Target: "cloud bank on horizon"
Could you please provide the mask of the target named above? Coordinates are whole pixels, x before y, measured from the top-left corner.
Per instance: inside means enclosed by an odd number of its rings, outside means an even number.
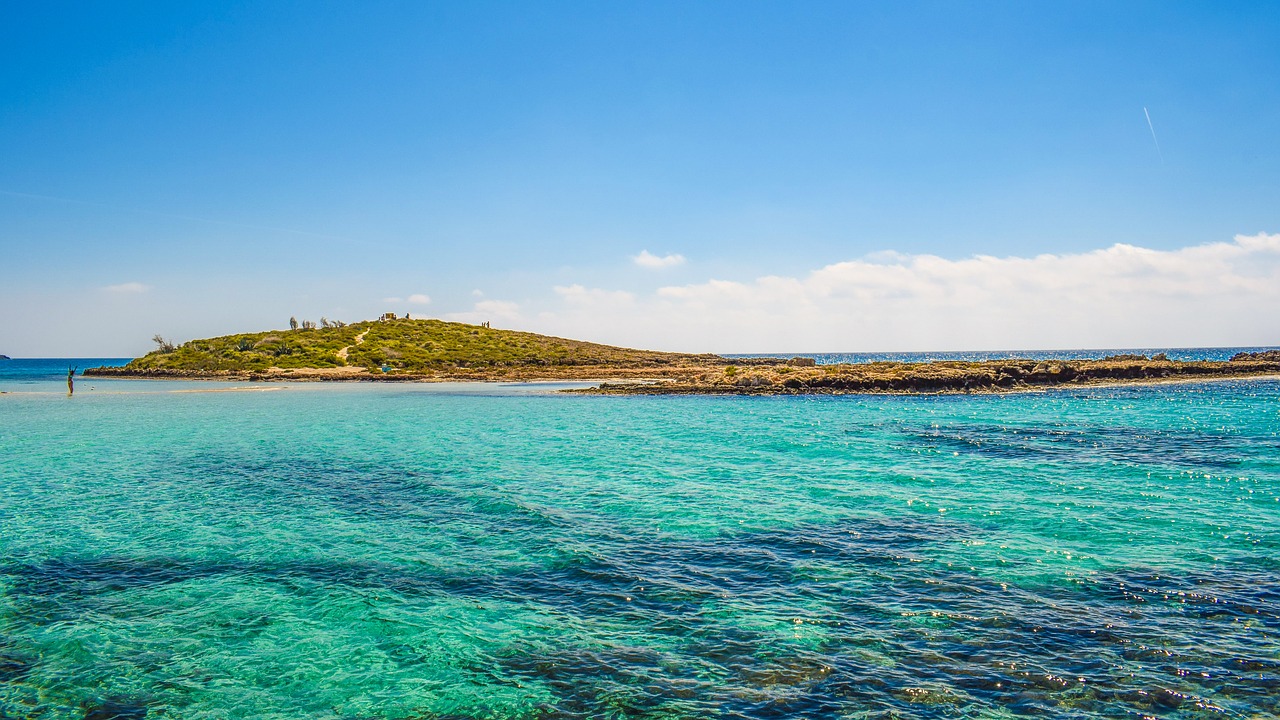
[[[550,297],[519,304],[510,301],[482,300],[473,310],[445,317],[474,323],[489,319],[514,328],[616,344],[671,350],[727,352],[875,351],[1219,346],[1276,344],[1280,330],[1280,234],[1236,235],[1235,240],[1159,251],[1122,243],[1083,253],[950,259],[930,254],[909,255],[887,252],[824,266],[801,277],[767,275],[748,281],[714,279],[642,292],[571,285],[554,287]]]
[[[76,293],[52,292],[34,299],[15,291],[0,290],[1,351],[16,357],[131,356],[149,351],[148,338],[157,332],[181,340],[281,327],[290,315],[359,321],[392,310],[440,318],[640,348],[717,353],[752,352],[768,353],[1058,349],[1280,345],[1280,234],[1259,233],[1220,242],[1157,250],[1124,243],[1082,252],[945,257],[939,254],[882,252],[828,264],[806,272],[718,277],[698,264],[681,266],[682,284],[630,263],[606,283],[593,271],[530,275],[530,287],[510,286],[492,294],[476,290],[435,299],[422,292],[387,298],[347,287],[312,302],[292,294],[263,298],[251,287],[225,289],[223,297],[239,304],[213,313],[200,292],[170,281],[98,284]],[[57,312],[28,313],[34,301]]]

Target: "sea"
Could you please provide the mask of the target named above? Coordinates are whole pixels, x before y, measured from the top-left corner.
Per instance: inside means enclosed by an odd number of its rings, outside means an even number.
[[[66,368],[125,363],[125,359],[0,360],[0,718],[7,720],[269,719],[406,720],[620,718],[1268,718],[1280,716],[1280,380],[1262,379],[961,396],[615,397],[556,392],[580,384],[309,384],[155,381],[76,377],[74,396],[66,395]]]

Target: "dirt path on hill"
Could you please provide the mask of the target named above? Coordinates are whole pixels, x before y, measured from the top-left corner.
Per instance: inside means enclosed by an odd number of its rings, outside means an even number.
[[[353,346],[349,345],[337,351],[336,355],[345,364],[347,361],[349,351]],[[370,331],[367,329],[355,337],[355,345],[362,344],[365,336]]]

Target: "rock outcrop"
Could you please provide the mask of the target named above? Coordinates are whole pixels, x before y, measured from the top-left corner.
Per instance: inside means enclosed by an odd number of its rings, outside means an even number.
[[[1234,355],[1230,358],[1230,362],[1257,361],[1280,361],[1280,350],[1267,350],[1256,352],[1241,352]]]
[[[1201,361],[1187,362],[1140,358],[1124,359],[1080,360],[1001,360],[981,362],[948,361],[913,363],[888,362],[816,366],[799,368],[783,362],[767,368],[757,367],[745,372],[737,368],[704,368],[702,372],[660,383],[636,384],[605,384],[593,391],[608,394],[822,394],[889,393],[893,394],[999,392],[1123,383],[1280,376],[1280,358],[1273,360]]]

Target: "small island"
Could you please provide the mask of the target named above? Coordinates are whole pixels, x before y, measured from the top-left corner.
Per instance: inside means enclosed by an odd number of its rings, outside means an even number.
[[[819,365],[809,358],[728,358],[711,354],[690,354],[640,350],[435,319],[407,319],[387,315],[381,320],[352,323],[306,323],[295,329],[223,336],[176,345],[156,336],[158,349],[121,367],[89,368],[83,375],[95,377],[269,381],[372,381],[385,382],[586,380],[601,381],[597,387],[576,391],[599,394],[798,394],[1015,392],[1047,387],[1280,376],[1280,351],[1239,354],[1227,361],[1175,361],[1162,356],[1118,355],[1098,359],[895,362]]]

